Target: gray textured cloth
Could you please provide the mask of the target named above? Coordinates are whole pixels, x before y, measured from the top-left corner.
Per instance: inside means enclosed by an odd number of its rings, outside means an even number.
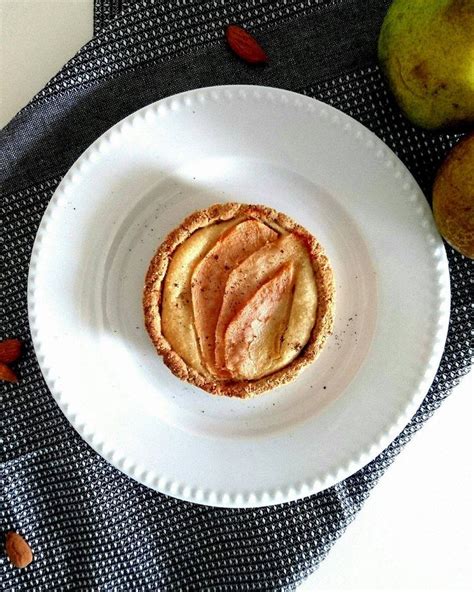
[[[94,5],[94,33],[97,34],[104,28],[117,16],[119,15],[122,10],[126,8],[131,4],[134,4],[128,0],[95,0]]]
[[[428,195],[438,164],[456,138],[451,134],[422,132],[404,119],[392,100],[377,65],[375,50],[378,30],[388,4],[386,0],[225,1],[172,0],[165,2],[96,1],[96,35],[1,133],[1,183],[0,337],[19,336],[26,342],[26,352],[18,366],[21,382],[17,385],[2,384],[2,501],[0,505],[1,530],[19,530],[31,544],[36,558],[26,570],[14,570],[4,556],[0,560],[1,585],[7,590],[268,590],[291,589],[317,566],[360,508],[373,486],[404,445],[445,398],[471,363],[472,262],[448,249],[452,288],[452,311],[447,344],[437,376],[422,405],[402,434],[376,459],[350,478],[319,494],[297,502],[253,510],[231,510],[207,508],[166,497],[132,481],[95,454],[68,424],[46,388],[30,343],[26,304],[26,283],[31,246],[44,209],[63,175],[82,151],[104,131],[130,112],[165,96],[195,87],[227,83],[253,83],[289,88],[320,99],[342,109],[369,127],[399,155]],[[229,22],[238,22],[255,29],[272,59],[266,68],[250,68],[231,55],[223,41],[223,26]],[[107,23],[123,7],[123,12]]]

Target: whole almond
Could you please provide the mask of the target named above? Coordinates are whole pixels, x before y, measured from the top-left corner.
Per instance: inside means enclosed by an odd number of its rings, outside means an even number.
[[[6,364],[14,362],[20,357],[22,344],[19,339],[8,339],[6,340],[0,341],[0,362],[6,363]]]
[[[268,61],[268,56],[253,36],[241,27],[236,25],[229,25],[226,30],[226,39],[232,51],[249,64],[260,64]]]
[[[33,556],[31,549],[28,544],[22,536],[16,532],[11,531],[6,534],[5,550],[8,557],[13,565],[18,568],[24,568],[32,562]]]
[[[1,362],[0,363],[0,381],[14,382],[18,382],[18,378],[14,371],[5,364]]]

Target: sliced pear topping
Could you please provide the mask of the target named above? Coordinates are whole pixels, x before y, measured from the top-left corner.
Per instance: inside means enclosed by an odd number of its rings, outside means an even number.
[[[277,233],[264,224],[256,220],[251,219],[239,223],[221,235],[215,244],[197,265],[192,275],[191,286],[194,321],[199,339],[203,362],[210,372],[215,373],[215,334],[227,279],[231,272],[236,267],[250,255],[278,237]]]
[[[245,379],[250,380],[260,378],[272,369],[274,361],[280,357],[282,343],[288,324],[294,284],[294,263],[288,262],[279,268],[273,277],[261,286],[230,322],[225,333],[225,357],[226,367],[234,379]]]

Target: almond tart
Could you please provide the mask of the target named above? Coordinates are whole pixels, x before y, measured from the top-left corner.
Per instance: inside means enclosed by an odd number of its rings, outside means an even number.
[[[244,398],[255,395],[292,381],[302,369],[315,360],[332,329],[334,310],[334,281],[330,263],[317,239],[286,215],[265,206],[227,203],[214,205],[193,213],[177,228],[170,233],[158,249],[150,264],[146,278],[143,301],[146,328],[157,350],[170,370],[179,378],[213,394]]]

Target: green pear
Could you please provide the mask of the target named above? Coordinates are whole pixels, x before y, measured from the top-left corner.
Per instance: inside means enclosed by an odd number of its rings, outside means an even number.
[[[465,256],[474,259],[474,132],[467,135],[451,150],[438,171],[433,188],[433,211],[435,220],[440,232],[447,242]]]
[[[404,113],[412,122],[426,128],[470,128],[474,123],[474,0],[393,0],[382,25],[378,43],[379,59],[396,99]]]

